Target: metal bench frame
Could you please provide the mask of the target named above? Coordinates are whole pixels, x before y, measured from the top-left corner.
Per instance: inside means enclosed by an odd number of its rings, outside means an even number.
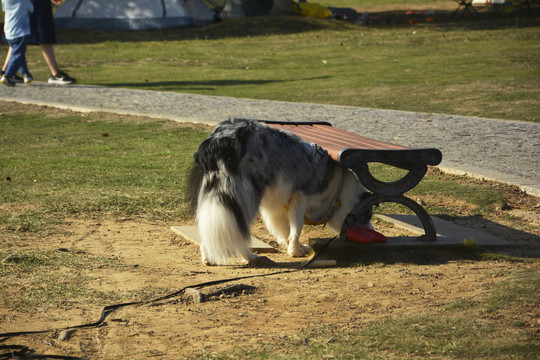
[[[472,0],[453,0],[458,3],[458,7],[457,8],[454,12],[452,16],[455,17],[461,10],[461,15],[465,14],[466,12],[470,15],[476,17],[478,16],[478,14],[472,3]]]
[[[327,151],[332,158],[353,171],[363,186],[374,195],[359,203],[349,214],[342,227],[342,236],[348,227],[354,225],[358,216],[374,206],[387,202],[392,202],[401,204],[412,210],[422,223],[425,233],[418,239],[425,241],[435,241],[438,237],[432,219],[422,206],[404,195],[408,191],[414,188],[422,180],[426,173],[429,165],[434,166],[439,164],[442,159],[442,153],[436,148],[410,148],[365,137],[334,127],[329,122],[289,122],[260,120],[269,126],[281,130],[286,130],[309,142],[315,143]],[[385,182],[377,179],[371,174],[368,163],[382,163],[409,171],[401,179],[391,182]]]

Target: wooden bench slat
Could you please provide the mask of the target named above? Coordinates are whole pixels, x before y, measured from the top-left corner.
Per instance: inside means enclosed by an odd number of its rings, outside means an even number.
[[[334,156],[335,153],[336,158],[340,150],[349,148],[368,149],[383,149],[387,150],[398,149],[409,149],[406,147],[386,142],[375,140],[326,125],[289,125],[268,123],[267,125],[277,129],[289,131],[307,141],[315,143],[321,146]]]
[[[318,125],[314,125],[312,133],[317,137],[327,138],[339,144],[344,148],[378,149],[406,149],[407,147],[377,140],[369,138],[340,129],[328,126]]]

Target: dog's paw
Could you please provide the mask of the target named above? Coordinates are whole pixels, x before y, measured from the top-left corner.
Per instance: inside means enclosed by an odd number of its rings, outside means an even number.
[[[203,251],[201,251],[201,260],[203,265],[206,266],[210,266],[215,265],[213,264],[208,260]]]
[[[200,249],[201,259],[203,265],[206,266],[211,266],[216,265],[211,263],[206,255],[206,253],[205,249],[201,243]]]
[[[301,244],[301,245],[305,251],[306,253],[306,255],[310,253],[312,250],[312,249],[309,245]]]
[[[212,262],[208,259],[206,257],[202,257],[202,259],[201,259],[204,266],[216,266],[220,265],[220,264],[213,262]]]
[[[288,250],[288,254],[292,257],[305,257],[311,250],[309,246],[302,244],[298,244],[298,246],[289,246]]]
[[[276,238],[277,240],[278,246],[281,248],[286,249],[288,246],[288,241],[286,239],[280,238]]]

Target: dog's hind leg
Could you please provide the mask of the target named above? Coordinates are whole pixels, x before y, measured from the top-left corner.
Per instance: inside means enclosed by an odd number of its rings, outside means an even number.
[[[278,178],[274,184],[267,189],[261,201],[259,211],[268,230],[276,239],[281,247],[287,248],[290,229],[288,216],[288,212],[290,207],[292,188],[288,181],[281,178]]]
[[[267,229],[277,240],[280,246],[287,248],[288,244],[288,238],[290,230],[289,222],[283,210],[276,212],[272,212],[271,210],[261,206],[260,212]]]
[[[302,257],[307,255],[310,251],[310,247],[299,242],[300,235],[303,228],[304,218],[307,207],[307,203],[303,199],[302,195],[296,194],[291,197],[290,206],[288,210],[289,230],[287,253],[293,257]]]
[[[256,262],[256,260],[260,258],[261,256],[255,254],[248,250],[244,250],[240,255],[242,259],[248,263],[248,264],[252,264]]]

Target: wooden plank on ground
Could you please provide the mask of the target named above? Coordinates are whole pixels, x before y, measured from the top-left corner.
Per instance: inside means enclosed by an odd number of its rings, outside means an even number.
[[[171,226],[171,230],[175,233],[179,235],[198,246],[200,246],[200,239],[197,227],[195,226]],[[275,253],[279,252],[277,249],[265,243],[254,237],[252,237],[252,241],[251,250],[256,253]]]
[[[437,233],[437,240],[433,242],[425,242],[413,240],[403,241],[403,239],[397,238],[389,239],[387,245],[453,245],[462,243],[467,239],[476,241],[479,246],[511,246],[516,244],[511,242],[483,232],[478,230],[467,228],[436,217],[431,217]],[[421,223],[417,216],[413,215],[384,215],[378,214],[374,216],[384,221],[390,222],[399,227],[420,235],[424,234],[425,232]]]

